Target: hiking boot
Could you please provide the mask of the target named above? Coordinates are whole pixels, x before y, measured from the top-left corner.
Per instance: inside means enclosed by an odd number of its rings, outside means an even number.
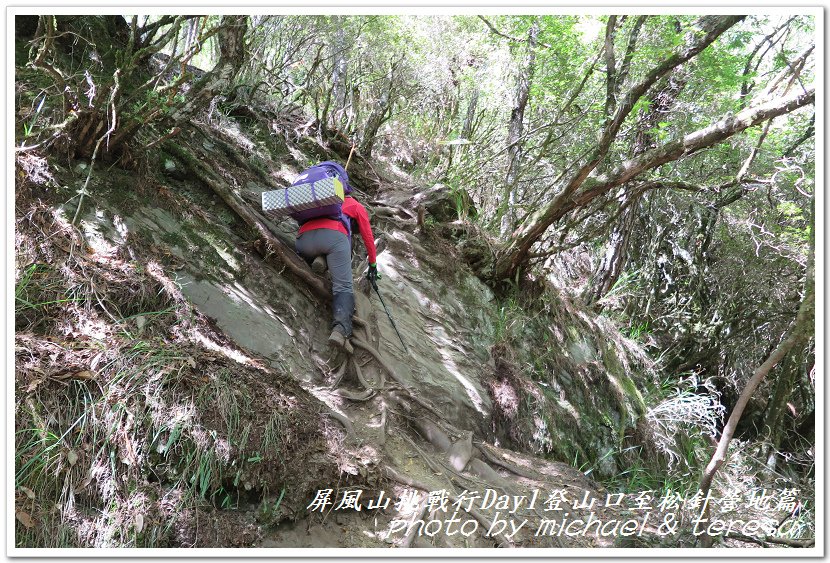
[[[321,255],[316,257],[312,263],[311,267],[314,273],[321,275],[327,270],[327,261],[326,257]]]
[[[349,353],[353,353],[353,348],[351,344],[346,337],[339,328],[336,327],[332,332],[328,340],[329,344],[343,349]]]
[[[333,316],[331,327],[339,331],[346,339],[352,334],[352,316],[354,312],[354,296],[352,292],[339,292],[333,294],[332,307]]]

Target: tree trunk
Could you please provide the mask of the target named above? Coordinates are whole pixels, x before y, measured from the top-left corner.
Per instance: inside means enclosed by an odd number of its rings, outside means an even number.
[[[627,189],[620,198],[619,206],[624,209],[611,233],[602,259],[599,263],[583,296],[587,304],[594,305],[615,285],[627,262],[630,234],[643,192],[630,193]],[[653,147],[654,141],[652,132],[661,118],[669,112],[686,83],[686,79],[679,76],[675,70],[669,76],[665,87],[650,98],[649,110],[638,122],[633,151],[633,156],[638,156]],[[613,108],[616,87],[608,89],[607,107]],[[614,82],[612,71],[608,77],[609,85]],[[613,64],[613,54],[611,60],[607,59],[607,64]],[[607,31],[606,42],[609,42]],[[609,27],[613,23],[609,19]]]
[[[606,26],[605,39],[605,44],[606,80],[606,91],[605,114],[608,120],[615,110],[617,89],[616,82],[616,66],[614,46],[614,40],[616,24],[617,19],[615,15],[610,15]]]
[[[600,195],[634,178],[641,173],[713,145],[764,121],[793,111],[806,105],[814,103],[816,89],[810,88],[806,92],[784,98],[780,98],[742,111],[734,116],[729,116],[709,126],[686,135],[681,139],[669,142],[648,151],[640,156],[624,162],[607,173],[589,177],[590,170],[584,167],[581,172],[584,176],[575,175],[568,180],[565,186],[546,207],[531,215],[515,236],[502,250],[494,268],[494,281],[512,278],[526,264],[531,246],[543,236],[548,228],[572,210],[585,205]],[[582,191],[576,192],[582,186]]]
[[[383,123],[389,118],[388,114],[391,108],[391,96],[394,85],[394,64],[387,76],[387,84],[369,116],[363,130],[360,143],[358,149],[361,155],[365,158],[369,158],[373,149],[377,134]]]
[[[636,47],[640,31],[648,16],[643,15],[637,17],[633,26],[629,34],[628,42],[624,56],[618,71],[617,71],[614,82],[614,99],[616,104],[616,97],[619,91],[620,87],[628,77],[630,66]]]
[[[775,380],[774,386],[764,418],[765,442],[761,458],[766,458],[766,467],[769,472],[774,472],[777,464],[777,451],[781,444],[784,427],[784,414],[786,410],[788,401],[792,393],[800,366],[799,358],[791,354],[782,362],[781,373]]]
[[[346,51],[346,42],[343,16],[335,16],[335,22],[337,27],[332,47],[333,64],[332,79],[332,86],[333,108],[331,114],[331,125],[335,128],[342,119],[345,107],[347,86],[346,81],[347,66]]]
[[[612,230],[605,248],[605,252],[584,293],[583,298],[587,304],[591,305],[595,304],[613,288],[622,272],[626,262],[631,231],[638,211],[641,193],[630,194],[626,191],[619,204],[625,208]]]
[[[219,48],[219,59],[214,69],[204,75],[190,90],[187,101],[173,112],[172,116],[175,125],[179,125],[192,118],[201,110],[207,107],[215,96],[228,90],[245,61],[245,46],[244,39],[247,29],[247,16],[222,16],[216,38]]]
[[[387,90],[381,94],[381,97],[368,118],[363,130],[361,142],[359,146],[359,151],[365,158],[369,158],[373,149],[377,134],[381,126],[387,119],[386,115],[390,107],[390,92]]]
[[[461,133],[461,138],[467,140],[471,139],[473,132],[478,101],[480,94],[480,90],[477,85],[473,91],[469,100],[466,114]]]
[[[476,85],[470,97],[461,130],[460,138],[469,142],[473,134],[478,101],[480,94],[480,88]],[[453,167],[455,163],[463,163],[465,155],[469,149],[469,145],[465,144],[459,145],[450,145],[450,152],[448,166],[448,173]]]
[[[184,52],[189,52],[193,46],[197,38],[199,25],[201,18],[194,18],[189,21],[186,32],[186,38],[185,43]]]
[[[527,46],[527,52],[524,64],[517,81],[515,104],[512,110],[508,130],[508,165],[501,205],[501,234],[504,238],[512,229],[515,224],[515,202],[517,183],[519,177],[522,148],[523,121],[530,90],[530,86],[534,71],[536,46],[539,30],[539,19],[535,18],[528,33]]]

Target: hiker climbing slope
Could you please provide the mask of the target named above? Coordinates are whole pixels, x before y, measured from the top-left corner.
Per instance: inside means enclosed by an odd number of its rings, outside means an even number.
[[[322,273],[327,265],[332,280],[333,306],[332,332],[329,338],[330,343],[342,347],[346,346],[346,340],[352,335],[352,317],[354,310],[353,276],[351,266],[351,231],[352,219],[361,236],[367,251],[369,266],[368,276],[372,282],[378,278],[376,259],[376,251],[373,234],[366,209],[350,195],[352,190],[349,184],[347,172],[339,164],[329,161],[325,161],[300,174],[295,182],[307,181],[308,177],[319,173],[321,168],[328,174],[336,175],[342,183],[345,197],[340,208],[340,215],[319,216],[307,219],[299,218],[300,227],[295,247],[297,251],[312,267],[318,273]],[[311,209],[303,213],[315,214]]]

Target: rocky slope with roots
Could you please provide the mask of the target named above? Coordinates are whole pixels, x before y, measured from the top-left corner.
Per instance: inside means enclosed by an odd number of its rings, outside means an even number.
[[[330,317],[328,279],[317,276],[293,253],[294,221],[275,222],[261,215],[258,193],[285,184],[314,160],[348,158],[348,145],[304,129],[297,117],[248,109],[235,116],[214,112],[209,119],[188,125],[179,136],[155,147],[140,170],[88,168],[89,162],[60,161],[31,150],[17,154],[15,299],[16,539],[18,547],[343,547],[454,546],[589,547],[633,544],[631,537],[535,533],[544,519],[594,515],[606,522],[632,517],[621,508],[579,505],[588,494],[603,503],[607,492],[591,478],[612,476],[644,448],[657,461],[659,452],[643,422],[646,409],[640,393],[651,372],[643,353],[604,319],[588,312],[542,279],[524,289],[526,299],[505,300],[480,281],[471,265],[487,248],[485,236],[457,216],[458,199],[439,187],[428,191],[387,161],[353,159],[349,169],[359,200],[369,208],[379,247],[380,290],[406,348],[364,280],[357,284],[354,354],[335,353],[326,346]],[[403,518],[446,523],[455,510],[469,535],[399,526]],[[339,500],[344,492],[361,490],[349,510],[310,510],[326,488]],[[506,509],[502,502],[465,502],[471,491],[531,499]],[[571,499],[566,516],[545,503],[554,492]],[[529,522],[517,531],[493,525],[509,513],[514,522]],[[366,270],[358,247],[354,263],[356,277]],[[649,525],[635,542],[656,541]],[[385,497],[393,501],[379,508],[371,503]]]

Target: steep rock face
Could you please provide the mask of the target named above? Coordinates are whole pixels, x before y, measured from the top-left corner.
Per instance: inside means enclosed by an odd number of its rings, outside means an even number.
[[[378,262],[381,273],[380,292],[408,349],[406,353],[376,294],[361,293],[358,305],[368,311],[387,362],[409,386],[418,389],[426,400],[461,428],[483,432],[492,410],[485,383],[494,366],[489,351],[492,344],[492,294],[479,280],[468,273],[452,272],[443,262],[443,257],[426,250],[415,236],[403,230],[386,230],[388,245]],[[181,265],[175,272],[183,294],[238,345],[268,360],[272,366],[286,369],[301,381],[320,384],[329,354],[326,342],[330,329],[330,311],[322,307],[306,290],[259,259],[244,239],[221,222],[221,217],[207,218],[195,214],[190,218],[180,218],[164,208],[136,204],[122,219],[128,233],[147,239]],[[87,229],[117,243],[118,233],[110,219],[123,211],[99,209],[82,220]]]
[[[642,375],[643,358],[635,347],[622,338],[609,322],[586,312],[564,296],[550,290],[544,310],[508,318],[489,289],[465,266],[457,247],[437,230],[416,228],[411,202],[414,188],[390,168],[390,178],[373,198],[358,195],[374,215],[375,236],[386,238],[386,250],[379,256],[380,291],[407,347],[406,353],[376,294],[358,282],[358,314],[369,319],[377,347],[401,380],[459,429],[472,431],[477,438],[572,463],[607,477],[618,471],[617,458],[627,432],[634,428],[645,409],[634,379]],[[89,232],[116,244],[125,236],[148,241],[164,255],[169,257],[182,293],[236,343],[311,387],[324,385],[337,364],[326,346],[331,313],[300,283],[261,260],[249,243],[255,236],[208,188],[169,170],[169,185],[161,187],[157,199],[102,185],[98,209],[85,215],[82,223]],[[257,202],[266,185],[238,178],[238,191],[246,201]],[[297,226],[290,219],[268,223],[287,245],[292,245]],[[214,154],[218,168],[226,166],[220,153]],[[362,273],[359,256],[355,256],[356,277]],[[215,146],[207,144],[203,147],[209,159]],[[113,218],[123,223],[120,235]]]

